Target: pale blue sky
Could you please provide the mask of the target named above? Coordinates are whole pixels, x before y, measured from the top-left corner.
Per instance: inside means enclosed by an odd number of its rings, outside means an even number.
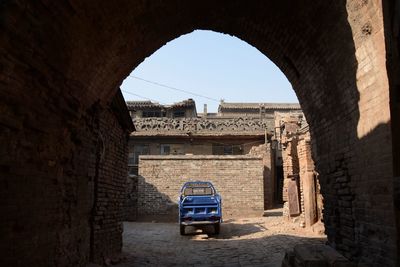
[[[265,56],[255,48],[235,37],[210,31],[195,31],[189,34],[184,35],[168,43],[142,62],[130,75],[171,87],[192,92],[218,100],[223,99],[227,102],[299,102],[290,84],[282,72]],[[208,104],[208,112],[216,112],[219,102],[217,101],[195,96],[163,87],[128,76],[121,85],[121,89],[159,102],[163,104],[169,104],[190,98],[195,99],[198,112],[202,112],[204,103]],[[123,92],[125,100],[145,100],[137,96]]]

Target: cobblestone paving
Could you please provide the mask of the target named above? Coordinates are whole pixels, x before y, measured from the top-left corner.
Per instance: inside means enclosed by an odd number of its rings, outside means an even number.
[[[183,236],[179,235],[179,228],[177,223],[150,223],[128,222],[124,224],[124,233],[123,237],[124,245],[123,250],[124,260],[116,266],[122,267],[129,266],[280,266],[285,250],[293,247],[297,244],[313,244],[326,242],[325,236],[318,235],[311,232],[307,232],[296,224],[291,222],[285,222],[279,215],[266,217],[230,220],[224,222],[221,226],[221,233],[217,236],[213,234],[213,227],[198,229],[191,227],[186,228],[187,235]]]

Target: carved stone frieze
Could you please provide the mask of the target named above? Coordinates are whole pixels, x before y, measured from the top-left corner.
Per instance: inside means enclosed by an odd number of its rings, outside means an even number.
[[[145,133],[154,134],[154,133],[165,134],[179,133],[182,134],[206,134],[210,133],[215,134],[263,134],[268,127],[269,121],[260,119],[250,118],[215,119],[187,118],[176,119],[166,118],[138,118],[133,120],[136,130],[135,134],[141,135]]]

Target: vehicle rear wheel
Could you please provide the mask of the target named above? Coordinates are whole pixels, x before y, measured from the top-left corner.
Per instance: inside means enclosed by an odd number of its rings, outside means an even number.
[[[180,225],[180,235],[185,235],[185,226],[184,225]]]
[[[214,231],[217,236],[220,232],[220,223],[218,223],[214,225]]]

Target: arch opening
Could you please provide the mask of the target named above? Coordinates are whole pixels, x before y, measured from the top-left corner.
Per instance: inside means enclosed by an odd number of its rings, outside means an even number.
[[[283,203],[283,194],[286,204],[283,212],[288,220],[300,220],[299,224],[311,229],[318,227],[321,233],[322,201],[317,201],[318,197],[322,198],[319,192],[319,181],[314,179],[308,127],[298,103],[287,103],[297,101],[290,85],[279,69],[257,50],[242,41],[218,33],[196,31],[172,41],[156,52],[126,78],[121,88],[127,98],[144,98],[138,101],[128,101],[127,104],[136,127],[136,132],[132,133],[129,146],[129,161],[128,196],[125,219],[129,221],[136,220],[161,221],[171,219],[176,222],[177,213],[169,206],[176,206],[177,193],[185,180],[202,179],[213,181],[220,189],[224,197],[226,220],[246,216],[262,216],[263,212]],[[238,173],[232,175],[233,167],[229,171],[229,179],[225,181],[228,170],[223,167],[220,155],[232,155],[263,156],[263,173],[257,177],[242,175],[247,172],[245,158],[240,156],[242,161],[230,164],[240,164]],[[218,114],[214,104],[214,110],[196,110],[197,104],[202,98],[219,103]],[[219,168],[215,168],[198,157],[191,157],[200,155],[218,155],[214,159],[216,165],[222,164]],[[295,186],[300,193],[295,196],[287,193],[290,180],[297,180]],[[181,84],[203,88],[195,92],[184,90]],[[211,170],[196,173],[194,165],[205,164],[200,168],[206,170],[208,165]],[[278,97],[286,103],[276,103],[274,92],[282,91]],[[176,88],[155,81],[174,81]],[[179,95],[194,97],[184,102]],[[234,183],[239,191],[228,190]],[[148,159],[146,155],[162,155],[166,157],[152,157]],[[284,139],[284,151],[285,157],[282,161],[282,145]],[[297,205],[297,213],[288,213]],[[247,192],[253,191],[245,196],[242,191],[245,187]],[[163,94],[168,94],[169,101],[165,101]],[[173,158],[169,155],[181,155],[179,159]],[[158,201],[151,202],[156,194]],[[153,166],[147,173],[147,165]],[[175,117],[179,110],[182,116]],[[257,76],[269,76],[263,79]],[[196,77],[185,78],[194,74]],[[190,138],[184,135],[189,132]],[[168,162],[164,167],[163,160]],[[240,202],[236,199],[247,199]],[[259,95],[251,96],[252,92]],[[250,88],[259,86],[256,90]],[[139,154],[142,159],[139,164]],[[172,163],[177,165],[171,168]]]

